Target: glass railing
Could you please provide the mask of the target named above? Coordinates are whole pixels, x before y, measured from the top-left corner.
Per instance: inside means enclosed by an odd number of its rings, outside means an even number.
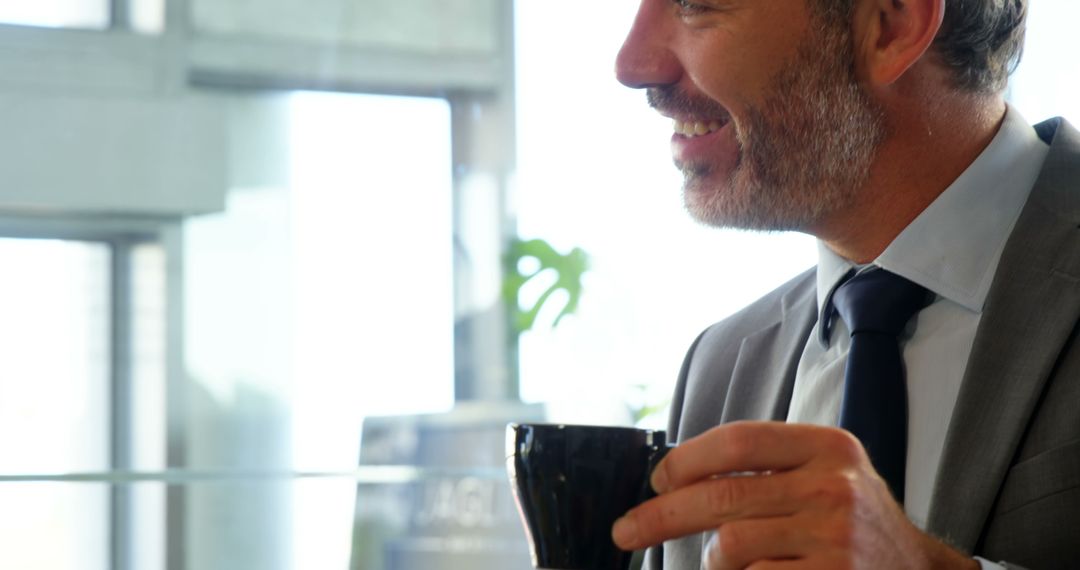
[[[524,536],[503,468],[448,468],[374,464],[347,471],[306,472],[242,470],[171,470],[154,472],[54,473],[0,476],[0,567],[51,570],[159,570],[289,570],[407,570],[510,570],[531,568]]]

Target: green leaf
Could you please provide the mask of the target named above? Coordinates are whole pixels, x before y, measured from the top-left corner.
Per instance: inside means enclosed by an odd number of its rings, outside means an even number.
[[[504,261],[505,277],[503,285],[503,295],[511,310],[514,329],[519,334],[533,327],[538,314],[553,294],[560,289],[566,291],[568,297],[567,302],[555,319],[552,326],[557,326],[563,317],[574,313],[577,309],[582,293],[582,277],[588,269],[588,255],[580,248],[576,247],[566,254],[561,254],[547,242],[541,239],[521,240],[515,239],[510,244]],[[548,270],[554,270],[557,276],[556,281],[549,287],[526,309],[521,306],[520,292],[524,285],[539,274]],[[530,258],[537,260],[539,266],[537,270],[528,274],[523,274],[519,268],[521,259]]]

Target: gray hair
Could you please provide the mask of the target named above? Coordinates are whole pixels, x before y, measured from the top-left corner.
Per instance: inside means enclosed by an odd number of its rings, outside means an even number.
[[[1023,48],[1028,0],[945,0],[945,13],[941,28],[931,49],[952,72],[956,87],[967,92],[986,94],[1000,93],[1006,86],[1009,76],[1019,63]],[[849,22],[853,0],[814,0],[818,14],[830,22],[842,21]]]
[[[972,92],[983,93],[998,93],[1006,87],[1009,76],[1019,63],[1023,48],[1027,7],[1027,0],[946,0],[944,20],[934,45],[943,62],[952,70],[958,87]]]

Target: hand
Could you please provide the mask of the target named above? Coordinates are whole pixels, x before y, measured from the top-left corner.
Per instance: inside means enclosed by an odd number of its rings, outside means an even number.
[[[620,548],[631,550],[659,544],[665,540],[712,530],[704,560],[706,570],[751,569],[925,569],[938,568],[979,569],[978,562],[928,536],[914,526],[891,496],[885,482],[876,474],[860,442],[846,431],[825,427],[767,422],[740,422],[719,426],[674,448],[653,472],[652,484],[659,496],[629,511],[613,528],[613,537]]]

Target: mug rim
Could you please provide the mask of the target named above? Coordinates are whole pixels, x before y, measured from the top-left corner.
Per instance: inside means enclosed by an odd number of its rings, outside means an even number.
[[[579,424],[548,422],[508,422],[507,429],[517,430],[523,427],[531,427],[543,429],[575,429],[611,431],[621,431],[651,433],[663,432],[664,430],[648,428],[641,428],[630,426],[617,426],[593,424]]]

